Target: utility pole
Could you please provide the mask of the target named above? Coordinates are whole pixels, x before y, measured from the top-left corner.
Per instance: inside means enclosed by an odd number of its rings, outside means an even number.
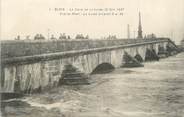
[[[50,29],[48,29],[48,41],[50,38]]]
[[[130,27],[128,23],[127,28],[127,38],[130,39]]]

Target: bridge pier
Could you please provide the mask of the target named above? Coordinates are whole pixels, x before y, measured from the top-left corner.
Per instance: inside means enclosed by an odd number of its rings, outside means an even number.
[[[162,43],[158,45],[158,54],[159,58],[164,58],[168,57],[168,52],[166,50],[166,45],[165,47],[163,43]]]
[[[123,57],[123,62],[125,63],[122,63],[121,67],[129,67],[127,68],[136,67],[143,67],[143,65],[136,59],[129,54],[125,51]]]
[[[172,56],[178,53],[178,50],[177,50],[173,47],[174,46],[169,43],[167,43],[166,48],[167,53],[168,51],[168,56]]]
[[[88,76],[77,69],[77,68],[70,64],[64,66],[64,70],[62,71],[61,78],[59,80],[58,86],[60,86],[64,84],[69,85],[74,85],[85,84],[89,84],[88,80]]]
[[[154,49],[151,49],[147,48],[146,52],[145,61],[156,61],[154,60],[158,61],[159,59],[159,58],[156,53]]]
[[[137,53],[134,57],[138,62],[142,63],[143,61],[143,59],[139,53]]]
[[[171,44],[168,42],[164,42],[166,43],[162,43],[158,45],[158,56],[161,58],[166,58],[166,57],[174,55],[178,53],[178,50],[175,48],[177,47],[175,47]]]
[[[140,56],[142,55],[139,53],[143,52],[140,50],[144,50],[140,47],[136,47],[135,50],[136,48],[136,55],[134,57],[138,62],[142,63],[144,61],[143,56],[145,55]]]

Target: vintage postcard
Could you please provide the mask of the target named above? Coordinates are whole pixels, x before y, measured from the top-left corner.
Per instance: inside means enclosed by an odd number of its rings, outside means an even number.
[[[0,0],[0,46],[1,50],[0,69],[1,73],[0,84],[0,116],[3,117],[184,117],[184,19],[184,0]]]

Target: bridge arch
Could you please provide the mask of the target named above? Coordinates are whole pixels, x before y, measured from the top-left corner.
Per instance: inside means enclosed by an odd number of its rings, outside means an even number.
[[[106,73],[115,69],[115,67],[110,63],[105,62],[103,63],[102,63],[98,65],[92,70],[91,74],[97,74],[102,73]]]

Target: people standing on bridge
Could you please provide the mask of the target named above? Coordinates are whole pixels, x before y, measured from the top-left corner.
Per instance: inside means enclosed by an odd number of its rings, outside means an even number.
[[[52,40],[56,40],[56,39],[52,33],[50,40],[51,39]]]
[[[19,35],[14,39],[16,40],[20,40],[20,35]]]
[[[109,39],[117,39],[116,35],[110,35],[106,38]]]
[[[67,39],[71,39],[70,35],[68,35]]]
[[[39,34],[37,34],[34,36],[34,40],[38,40],[39,38]]]
[[[59,37],[59,39],[67,39],[66,35],[64,34],[66,33],[61,33]]]
[[[41,34],[37,34],[34,36],[34,40],[44,40],[46,38]]]
[[[45,38],[41,33],[39,36],[40,39],[44,40]]]
[[[30,36],[28,34],[26,37],[26,40],[30,40]]]
[[[85,39],[89,39],[89,35],[86,35]]]
[[[83,34],[77,34],[75,38],[76,39],[84,39],[85,37],[84,38]]]

